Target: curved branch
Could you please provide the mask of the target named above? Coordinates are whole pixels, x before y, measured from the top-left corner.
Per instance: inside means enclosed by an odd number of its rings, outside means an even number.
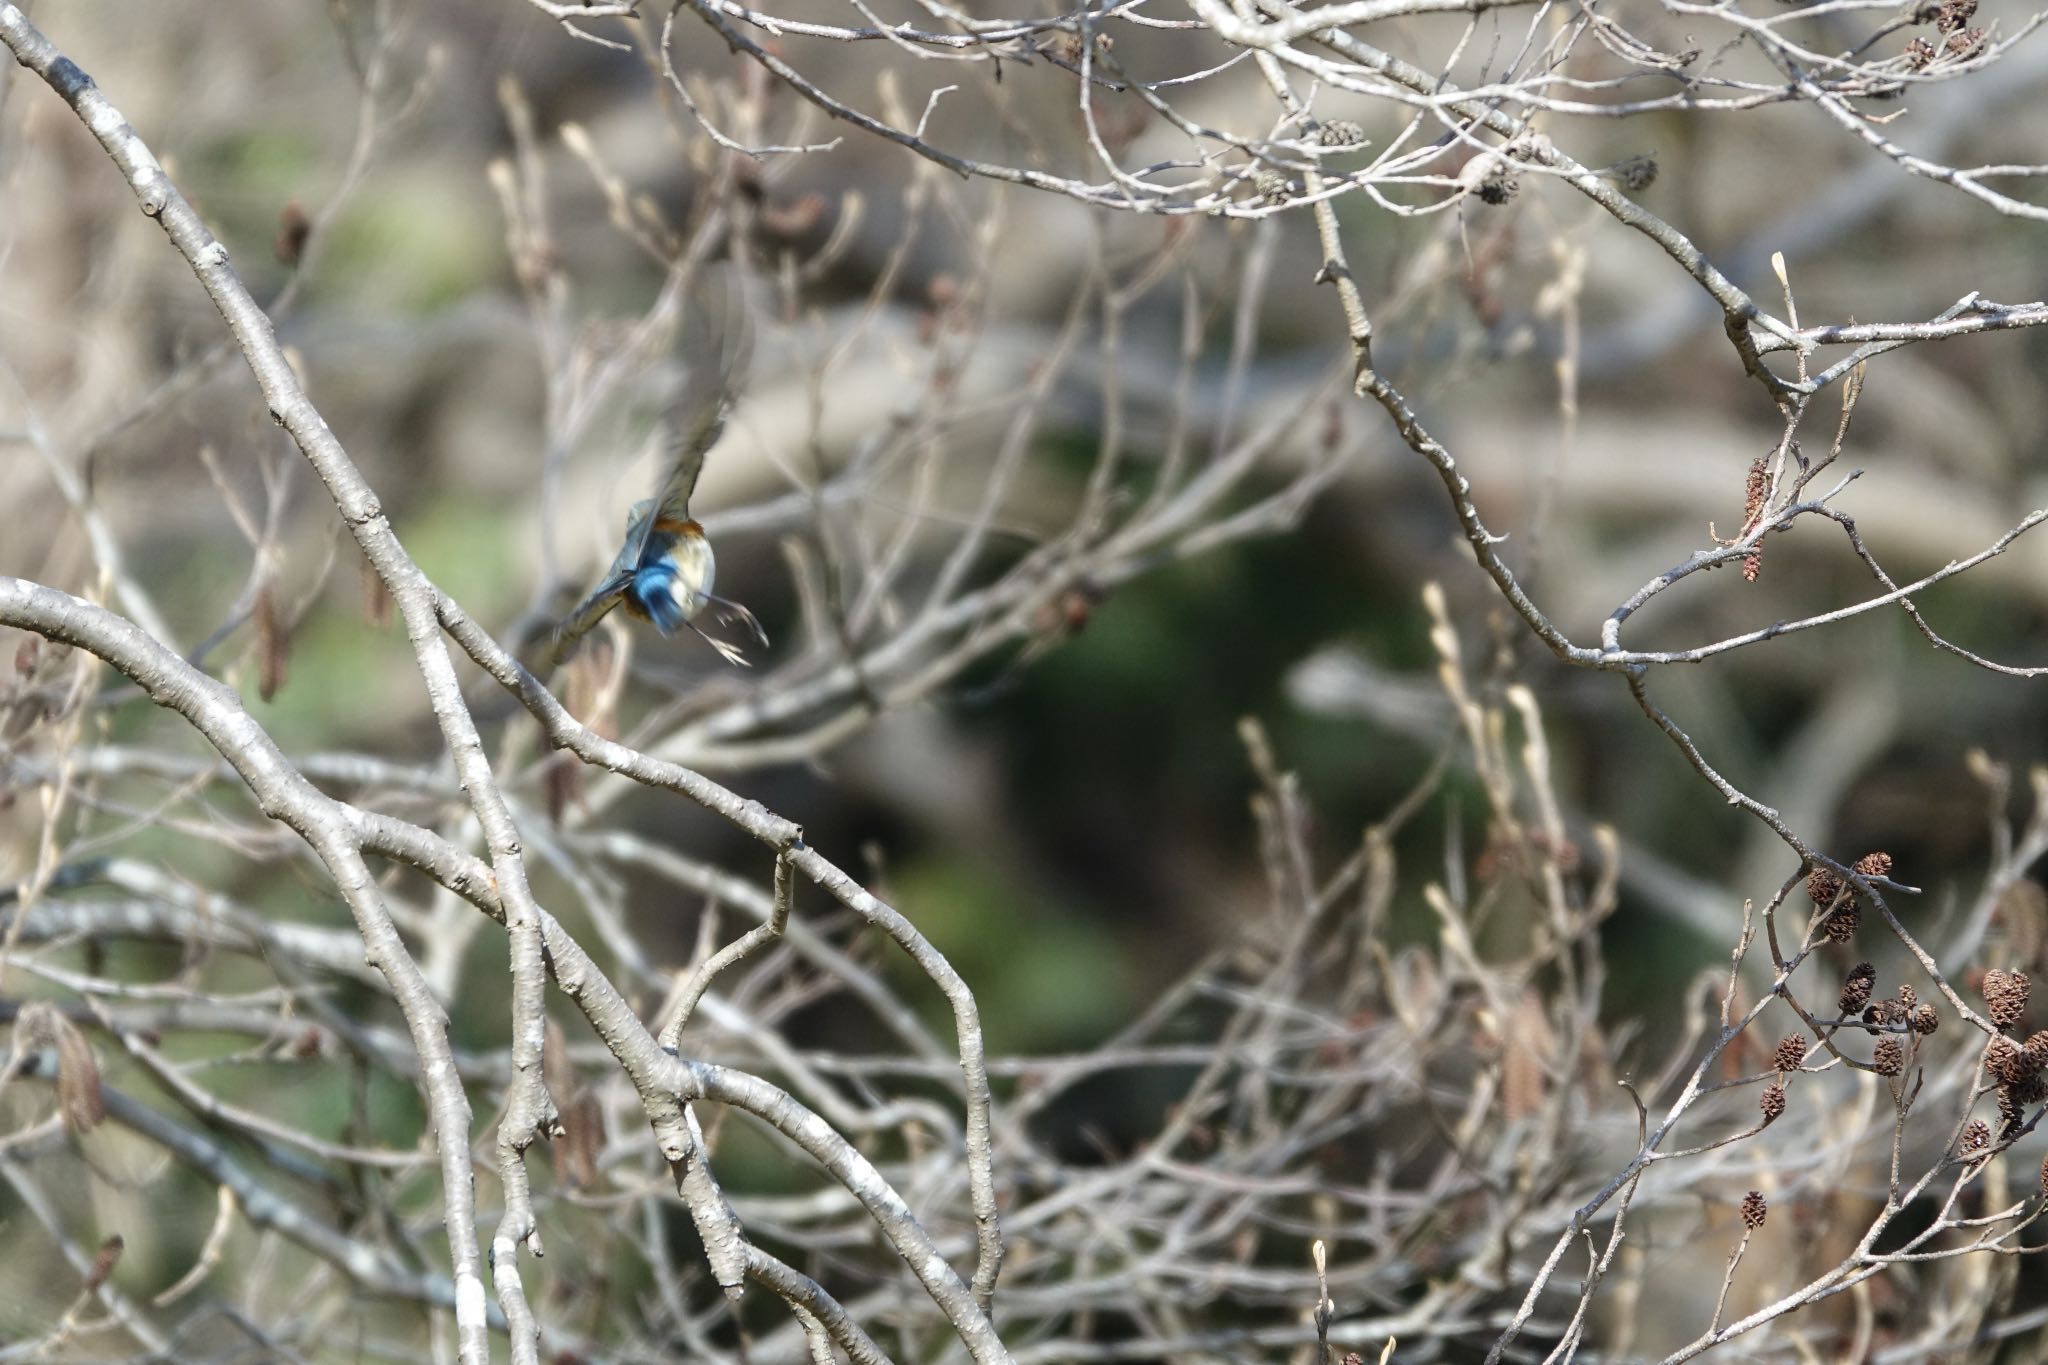
[[[443,1220],[451,1246],[455,1306],[464,1360],[487,1365],[489,1327],[475,1226],[474,1189],[468,1152],[471,1111],[450,1043],[447,1017],[402,940],[362,855],[358,829],[345,808],[313,787],[291,764],[228,687],[205,676],[133,623],[63,592],[10,577],[0,577],[0,624],[22,628],[94,654],[133,680],[153,702],[183,716],[233,765],[265,814],[298,832],[324,862],[353,914],[371,963],[384,976],[405,1020],[420,1061],[420,1081],[440,1161],[444,1193]]]

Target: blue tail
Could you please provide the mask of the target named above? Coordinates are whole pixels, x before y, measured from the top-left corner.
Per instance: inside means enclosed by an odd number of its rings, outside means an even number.
[[[684,624],[686,616],[674,593],[674,586],[678,576],[674,567],[664,560],[642,566],[635,574],[630,591],[643,611],[664,635],[671,634]]]

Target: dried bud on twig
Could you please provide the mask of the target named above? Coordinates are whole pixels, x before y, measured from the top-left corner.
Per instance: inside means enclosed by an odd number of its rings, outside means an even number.
[[[1742,534],[1747,535],[1756,528],[1763,516],[1770,490],[1769,460],[1767,456],[1759,456],[1751,463],[1746,480],[1745,509]],[[1746,582],[1755,582],[1760,575],[1762,544],[1761,539],[1743,558],[1743,576]],[[1809,880],[1809,892],[1813,888]]]
[[[1897,1038],[1888,1037],[1881,1040],[1876,1047],[1873,1059],[1873,1065],[1879,1074],[1887,1076],[1896,1076],[1903,1070],[1904,1050]]]
[[[1765,1124],[1773,1122],[1785,1112],[1787,1102],[1786,1091],[1781,1083],[1773,1082],[1762,1091],[1759,1104]]]
[[[2028,1003],[2029,981],[2024,972],[1994,969],[1986,973],[1981,990],[1991,1018],[2000,1028],[2012,1028],[2024,1017]]]
[[[1799,1070],[1808,1050],[1807,1041],[1801,1033],[1784,1036],[1776,1047],[1772,1061],[1772,1070],[1782,1073]]]
[[[82,1033],[68,1021],[53,1015],[54,1042],[58,1060],[57,1091],[59,1109],[65,1124],[74,1134],[88,1132],[105,1120],[106,1111],[101,1074],[91,1047]]]
[[[290,634],[280,614],[270,585],[266,584],[257,591],[253,611],[259,666],[258,694],[266,704],[272,700],[286,679],[290,653]]]
[[[1999,895],[1994,912],[1994,923],[2002,928],[2014,961],[2024,966],[2038,968],[2048,957],[2048,892],[2035,880],[2021,878],[2008,885]]]
[[[111,1275],[118,1264],[125,1248],[125,1240],[121,1234],[113,1234],[106,1238],[99,1248],[85,1278],[83,1289],[89,1294],[97,1291]]]
[[[541,773],[550,823],[559,830],[571,803],[582,803],[585,793],[584,766],[573,754],[557,753],[543,763]]]
[[[1745,1228],[1751,1231],[1759,1230],[1764,1226],[1768,1212],[1767,1200],[1759,1190],[1749,1190],[1741,1202],[1740,1215]]]
[[[1876,980],[1876,970],[1873,964],[1864,961],[1853,967],[1844,979],[1838,1002],[1840,1014],[1846,1016],[1860,1013],[1869,1002]]]
[[[363,604],[364,619],[370,625],[380,630],[390,624],[393,605],[388,585],[368,558],[364,557],[359,562],[359,578]]]
[[[760,209],[757,220],[764,233],[785,239],[803,236],[814,230],[823,219],[827,205],[825,197],[812,191],[786,204],[768,204]]]
[[[286,203],[280,212],[273,248],[276,259],[285,266],[294,267],[300,264],[313,224],[302,206],[295,199]]]

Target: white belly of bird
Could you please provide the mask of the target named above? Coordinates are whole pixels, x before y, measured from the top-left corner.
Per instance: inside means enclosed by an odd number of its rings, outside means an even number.
[[[682,538],[671,550],[667,558],[676,571],[674,596],[685,618],[694,619],[708,603],[709,595],[714,591],[715,575],[715,561],[709,542],[700,537]]]

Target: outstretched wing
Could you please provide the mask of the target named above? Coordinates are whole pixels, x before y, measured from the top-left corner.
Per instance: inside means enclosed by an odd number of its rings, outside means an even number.
[[[626,590],[633,580],[629,572],[609,574],[563,621],[556,630],[552,653],[553,662],[558,665],[562,663],[578,640],[598,624],[604,617],[624,600]]]
[[[750,360],[751,332],[738,292],[732,291],[719,306],[699,306],[696,317],[686,322],[682,350],[687,373],[665,412],[663,479],[655,495],[655,515],[644,520],[629,537],[628,547],[637,553],[658,521],[688,521],[690,500],[708,452],[722,435],[727,417]]]

